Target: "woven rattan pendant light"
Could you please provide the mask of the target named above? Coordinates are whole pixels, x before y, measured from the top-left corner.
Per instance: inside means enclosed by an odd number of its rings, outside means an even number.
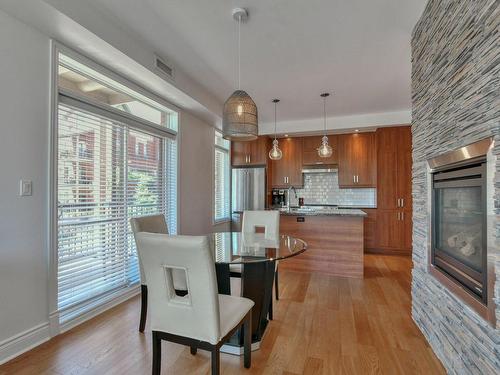
[[[258,135],[258,115],[257,106],[248,93],[240,89],[241,65],[240,31],[241,27],[241,22],[248,18],[248,13],[246,9],[240,8],[233,9],[233,18],[238,21],[238,89],[228,98],[224,104],[223,113],[223,120],[222,129],[224,138],[229,140],[244,141],[248,141],[255,140]]]

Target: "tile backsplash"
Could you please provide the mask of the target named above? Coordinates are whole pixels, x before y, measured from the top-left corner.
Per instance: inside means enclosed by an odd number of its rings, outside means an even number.
[[[340,189],[338,181],[338,170],[332,172],[318,173],[304,173],[304,187],[301,189],[297,189],[297,197],[304,197],[304,204],[335,204],[341,206],[349,206],[376,207],[376,188]],[[292,191],[291,198],[291,203],[296,204],[295,196]]]

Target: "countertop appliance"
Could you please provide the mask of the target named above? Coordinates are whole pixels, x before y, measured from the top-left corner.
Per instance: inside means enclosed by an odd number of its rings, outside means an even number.
[[[286,206],[287,200],[287,190],[285,189],[273,189],[272,192],[272,207],[282,207]]]
[[[231,231],[241,231],[241,226],[242,212],[246,210],[264,210],[266,206],[266,169],[263,167],[259,167],[255,168],[232,168],[232,192],[231,196],[232,210],[232,216]]]

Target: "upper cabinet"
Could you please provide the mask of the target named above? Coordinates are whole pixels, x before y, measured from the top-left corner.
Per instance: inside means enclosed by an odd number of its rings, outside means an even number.
[[[378,187],[377,194],[377,204],[380,209],[411,209],[412,204],[411,189],[412,152],[411,139],[411,130],[409,126],[400,127],[382,128],[377,130]]]
[[[333,150],[332,156],[328,158],[323,158],[319,156],[317,150],[321,144],[322,140],[322,136],[303,137],[303,141],[302,164],[305,166],[330,165],[338,164],[338,136],[334,135],[328,135],[329,143]]]
[[[270,138],[266,137],[260,137],[254,141],[235,141],[231,143],[232,166],[238,167],[243,166],[251,166],[266,165],[268,152],[271,146],[270,143]]]
[[[272,177],[271,179],[273,187],[286,188],[291,186],[298,187],[303,186],[302,163],[302,156],[303,138],[283,138],[279,140],[279,146],[283,154],[282,159],[278,160],[271,161]]]
[[[345,134],[338,136],[338,154],[339,176],[339,184],[340,188],[377,187],[377,182],[376,137],[374,132],[365,133]]]

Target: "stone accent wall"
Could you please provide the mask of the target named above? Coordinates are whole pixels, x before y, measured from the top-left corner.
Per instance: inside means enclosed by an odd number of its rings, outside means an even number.
[[[366,208],[372,207],[376,207],[376,188],[339,189],[338,170],[326,173],[304,173],[304,185],[302,189],[297,189],[297,196],[304,198],[305,204],[335,204],[341,206],[358,206]],[[294,197],[292,193],[292,201]]]
[[[500,8],[498,0],[429,0],[425,10],[414,30],[412,40],[412,107],[413,159],[413,200],[414,204],[413,250],[412,313],[415,321],[450,374],[500,374],[500,124],[499,120],[500,102],[500,52],[499,48]],[[492,223],[489,229],[493,246],[489,249],[490,255],[495,262],[496,283],[495,292],[497,327],[493,328],[427,272],[428,256],[428,232],[429,218],[427,192],[428,180],[427,159],[491,136],[496,140],[493,153],[497,158],[493,169],[495,190],[489,194],[494,204],[489,215]]]

